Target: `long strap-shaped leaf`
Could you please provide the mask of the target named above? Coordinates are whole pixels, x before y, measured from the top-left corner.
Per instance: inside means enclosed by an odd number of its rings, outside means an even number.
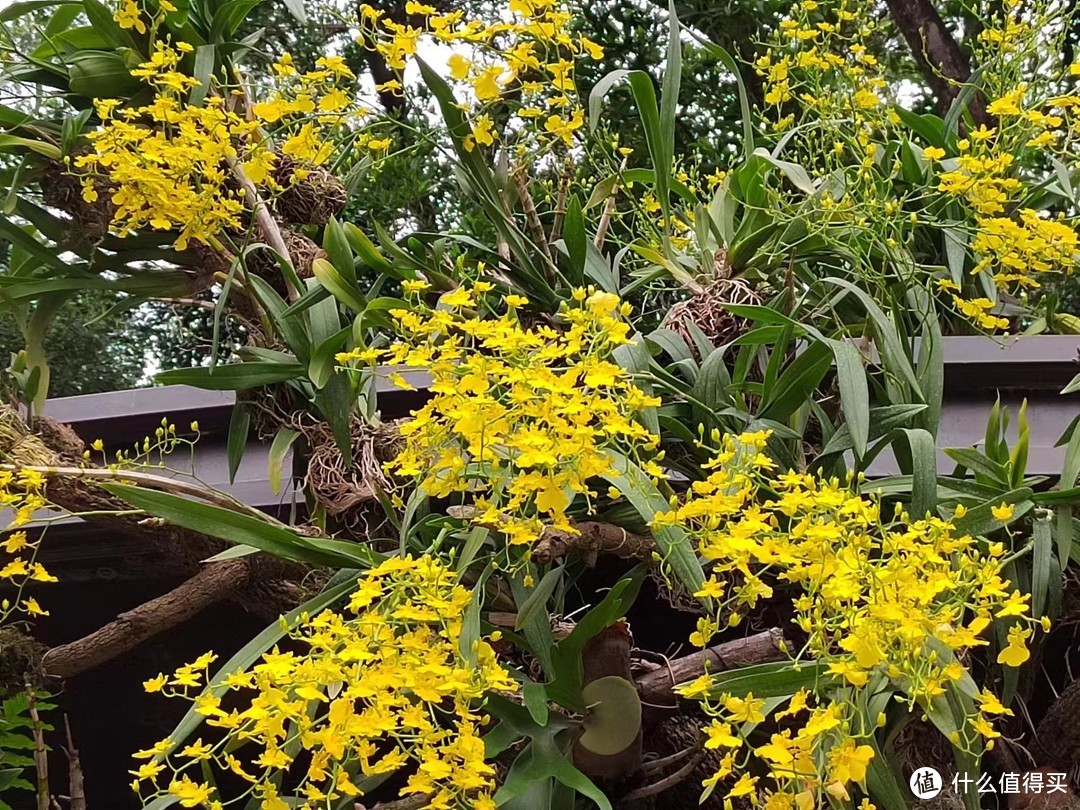
[[[109,483],[101,485],[104,489],[136,507],[184,528],[224,540],[233,544],[250,546],[280,558],[315,565],[339,568],[367,567],[375,563],[379,556],[363,545],[324,538],[312,538],[296,534],[283,525],[221,507],[185,498],[169,493],[124,484]]]
[[[549,284],[544,281],[565,282],[557,268],[549,260],[539,266],[534,259],[542,255],[504,209],[501,195],[492,170],[479,148],[470,150],[465,147],[465,138],[472,134],[472,129],[448,84],[421,59],[416,59],[425,83],[436,99],[452,140],[456,154],[472,191],[492,223],[506,242],[518,264],[518,269],[528,277],[537,295],[547,299],[541,302],[554,306],[557,302]]]
[[[615,472],[604,476],[634,507],[645,521],[650,522],[657,514],[669,511],[670,507],[667,500],[640,467],[625,456],[614,451],[608,451]],[[653,528],[653,534],[664,560],[671,568],[678,580],[692,594],[700,590],[705,578],[703,569],[689,538],[681,528],[674,526],[661,526]]]

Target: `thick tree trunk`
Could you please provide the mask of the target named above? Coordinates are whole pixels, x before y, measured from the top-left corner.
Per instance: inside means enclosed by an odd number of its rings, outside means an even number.
[[[971,68],[968,59],[952,36],[931,0],[886,0],[891,15],[908,44],[916,62],[935,95],[939,112],[944,116],[961,91],[962,87],[971,77]],[[986,123],[988,119],[984,102],[981,97],[977,96],[971,100],[970,108],[975,124]]]
[[[1080,763],[1080,679],[1070,684],[1050,706],[1046,714],[1037,727],[1036,738],[1030,749],[1038,765],[1058,768],[1065,770],[1075,767]]]

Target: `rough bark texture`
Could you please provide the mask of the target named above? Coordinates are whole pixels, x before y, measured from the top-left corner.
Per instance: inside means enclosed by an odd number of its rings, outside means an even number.
[[[591,567],[599,554],[606,554],[628,559],[648,560],[656,549],[652,536],[634,534],[612,524],[597,522],[581,522],[574,525],[581,533],[577,535],[562,531],[548,530],[533,549],[533,559],[541,565],[574,553],[583,554]]]
[[[659,668],[639,677],[636,682],[642,702],[656,706],[676,708],[676,703],[672,691],[675,685],[693,680],[705,673],[707,664],[710,672],[722,671],[738,667],[783,660],[786,655],[783,648],[783,632],[775,628],[746,638],[715,645],[696,653],[671,661],[667,666]]]
[[[1038,765],[1066,770],[1076,767],[1080,760],[1080,679],[1068,686],[1050,707],[1037,728],[1036,739],[1030,749]]]
[[[908,44],[916,62],[935,95],[939,113],[944,116],[958,95],[963,86],[971,77],[971,68],[968,59],[952,36],[931,0],[886,0],[890,13]],[[971,100],[970,110],[976,124],[986,123],[988,119],[983,100],[978,95]]]
[[[244,559],[210,565],[175,589],[130,611],[123,613],[112,622],[79,640],[53,648],[45,655],[43,663],[47,674],[56,677],[69,678],[87,671],[131,650],[162,631],[182,623],[193,617],[210,605],[228,598],[236,591],[243,588],[250,574],[249,567]]]

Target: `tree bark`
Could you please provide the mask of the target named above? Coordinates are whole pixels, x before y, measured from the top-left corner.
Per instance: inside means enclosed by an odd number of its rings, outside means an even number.
[[[47,675],[68,679],[83,673],[133,649],[150,638],[193,617],[212,604],[227,599],[244,586],[251,572],[245,559],[211,564],[175,589],[118,616],[116,620],[79,640],[53,648],[46,653],[42,661]]]
[[[1038,725],[1034,742],[1029,747],[1038,765],[1058,768],[1067,770],[1080,762],[1080,679],[1070,684],[1050,706],[1045,715]]]
[[[613,555],[626,559],[648,560],[657,547],[651,536],[634,534],[618,526],[606,523],[585,521],[573,524],[580,534],[551,530],[546,531],[533,550],[533,560],[541,564],[576,553],[582,553],[591,567],[599,554]]]
[[[677,704],[673,694],[674,685],[694,680],[705,673],[707,664],[712,672],[728,670],[739,667],[783,660],[786,656],[783,646],[783,634],[780,629],[774,628],[749,637],[712,646],[701,651],[672,661],[667,666],[661,667],[637,678],[636,683],[642,702],[663,708],[676,708]]]
[[[908,44],[916,63],[934,93],[939,113],[943,116],[947,113],[964,85],[971,78],[971,68],[968,59],[952,36],[931,0],[885,0],[891,15]],[[970,110],[975,124],[985,124],[988,119],[983,98],[977,95],[970,102]]]

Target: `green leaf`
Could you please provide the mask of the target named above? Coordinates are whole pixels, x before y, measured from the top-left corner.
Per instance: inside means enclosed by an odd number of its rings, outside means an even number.
[[[18,2],[11,3],[0,9],[0,23],[10,22],[21,17],[43,9],[68,5],[80,5],[76,2],[63,0],[22,0]]]
[[[547,693],[550,699],[573,711],[584,712],[585,708],[581,693],[583,677],[582,651],[587,643],[615,621],[626,615],[636,598],[648,569],[645,565],[639,565],[615,584],[598,604],[581,617],[568,636],[546,651],[550,660],[544,671],[555,671],[554,679],[547,687]],[[550,624],[545,622],[543,626],[550,636]],[[515,588],[515,601],[520,602],[519,593]]]
[[[682,41],[681,26],[678,19],[674,0],[669,0],[668,12],[669,16],[669,25],[665,68],[662,80],[659,114],[660,151],[658,160],[653,161],[653,169],[669,178],[673,175],[672,166],[674,158],[677,113],[682,74]]]
[[[571,195],[567,205],[564,220],[563,236],[569,258],[570,272],[568,278],[572,284],[579,285],[583,283],[585,269],[587,257],[587,247],[588,239],[583,215],[579,198],[575,195]]]
[[[54,145],[45,141],[30,139],[7,134],[0,134],[0,151],[6,151],[16,148],[25,148],[54,160],[60,160],[62,156],[60,149]]]
[[[614,472],[603,476],[628,500],[647,523],[652,521],[656,514],[669,511],[670,505],[645,473],[636,464],[615,451],[608,451]],[[692,594],[700,590],[705,578],[701,564],[692,546],[690,538],[678,526],[658,526],[653,529],[653,535],[665,564],[669,566],[680,583]]]
[[[301,434],[297,431],[283,425],[277,432],[269,450],[268,465],[268,478],[272,491],[276,494],[281,494],[282,485],[282,471],[285,457],[292,445]]]
[[[797,189],[810,196],[814,195],[817,189],[806,170],[800,165],[774,157],[766,148],[760,147],[753,154],[779,169],[784,175]]]
[[[860,353],[854,344],[848,341],[828,339],[827,344],[832,351],[836,365],[842,410],[852,438],[854,452],[860,458],[865,455],[869,433],[869,391],[865,370]]]
[[[208,390],[246,390],[305,377],[306,370],[303,365],[294,362],[250,361],[211,368],[201,367],[186,369],[178,369],[162,372],[154,377],[157,382],[165,385],[176,384],[184,384]]]
[[[988,502],[967,510],[963,516],[953,519],[956,535],[968,534],[975,536],[983,536],[1002,527],[1007,523],[1017,520],[1033,508],[1034,504],[1030,499],[1034,492],[1030,488],[1024,487],[1006,492]],[[1003,504],[1015,504],[1015,509],[1012,518],[1006,522],[993,517],[992,512],[993,507]]]
[[[590,752],[603,756],[610,756],[620,753],[633,744],[641,730],[641,700],[633,683],[621,676],[604,676],[585,685],[582,695],[588,710],[578,743]]]
[[[829,664],[813,662],[776,662],[738,668],[712,673],[713,685],[709,692],[716,696],[726,693],[739,698],[752,693],[755,698],[767,698],[792,695],[804,688],[817,693],[837,680],[828,673]]]
[[[128,31],[120,27],[114,18],[111,10],[99,0],[83,0],[84,10],[93,28],[100,34],[115,48],[128,48],[138,51],[138,45]]]
[[[215,45],[200,45],[195,51],[192,75],[199,83],[190,90],[188,101],[193,106],[202,106],[204,100],[211,83],[211,79],[217,59],[217,50]]]
[[[288,347],[302,363],[307,362],[311,351],[311,338],[305,328],[302,320],[289,313],[289,308],[275,289],[264,279],[254,274],[248,273],[247,281],[261,306],[265,309],[274,328],[281,336]]]
[[[356,288],[357,280],[352,248],[345,230],[341,223],[336,218],[332,218],[325,227],[323,239],[323,247],[326,252],[330,262],[352,290]]]
[[[1062,473],[1059,485],[1063,489],[1071,488],[1077,485],[1077,480],[1080,475],[1080,430],[1074,429],[1068,443],[1065,454]]]
[[[339,273],[335,266],[325,259],[318,258],[312,262],[312,271],[321,285],[331,292],[333,296],[357,313],[364,312],[367,302],[363,295]]]
[[[553,736],[536,736],[518,756],[510,768],[503,783],[494,796],[496,803],[502,805],[523,793],[537,782],[553,778],[594,801],[601,810],[612,810],[611,804],[604,793],[571,764],[564,752],[560,751]]]
[[[920,404],[908,404],[904,405],[890,405],[870,408],[870,429],[869,440],[873,441],[885,435],[894,429],[907,426],[926,410],[927,406]],[[852,443],[847,425],[843,423],[827,441],[820,455],[825,456],[843,452],[852,448]]]
[[[131,76],[130,67],[123,57],[116,53],[96,51],[74,53],[69,59],[69,87],[72,93],[90,98],[123,98],[132,96],[144,87],[137,79]]]
[[[920,381],[913,368],[909,357],[903,346],[895,324],[889,318],[873,298],[864,291],[847,280],[831,277],[824,279],[825,283],[840,287],[857,298],[869,316],[878,350],[885,368],[906,383],[915,395],[917,401],[926,401],[922,398]]]
[[[345,341],[352,332],[352,327],[348,326],[329,336],[318,345],[312,355],[309,367],[309,377],[318,389],[324,388],[334,374],[336,366],[336,354],[342,350]]]
[[[250,427],[250,415],[246,407],[241,403],[234,403],[231,413],[227,441],[227,455],[230,484],[235,482],[235,477],[244,453],[248,439]]]
[[[470,667],[475,667],[477,663],[478,646],[481,636],[480,612],[484,596],[486,582],[494,569],[494,563],[489,563],[473,587],[473,592],[462,622],[462,628],[459,639],[459,652]]]
[[[546,726],[549,714],[547,694],[544,685],[527,679],[522,683],[522,694],[523,702],[531,716],[538,726]]]
[[[921,519],[927,515],[936,514],[937,498],[937,458],[934,437],[927,431],[920,428],[904,428],[900,430],[907,441],[912,459],[913,483],[912,487],[911,512],[915,519]]]
[[[374,243],[353,223],[345,223],[343,227],[344,233],[352,249],[366,265],[377,271],[400,278],[400,275],[396,274],[392,265],[385,258]]]
[[[541,664],[544,672],[549,678],[554,676],[553,649],[555,647],[552,635],[550,622],[546,615],[542,615],[538,612],[534,612],[531,619],[523,624],[522,632],[528,644],[528,648]],[[524,604],[528,600],[529,591],[524,587],[521,576],[512,576],[510,582],[514,603],[518,605]],[[530,572],[534,567],[530,564],[529,568]]]
[[[988,478],[1004,486],[1008,486],[1010,481],[1008,472],[1004,465],[992,460],[973,448],[944,448],[943,452],[963,467]]]
[[[515,631],[520,631],[538,612],[542,611],[546,619],[547,614],[546,605],[548,600],[561,579],[563,574],[563,567],[559,566],[547,572],[538,585],[532,589],[524,603],[519,606],[518,613],[515,623]]]
[[[717,409],[721,406],[731,404],[729,389],[731,385],[731,378],[727,366],[724,348],[719,348],[712,351],[703,361],[691,392],[694,399],[700,402],[708,408]]]
[[[1032,618],[1039,618],[1045,616],[1053,566],[1053,542],[1051,528],[1052,512],[1044,509],[1038,509],[1033,524],[1032,593]]]
[[[369,567],[373,558],[371,552],[358,544],[340,543],[331,550],[317,539],[298,535],[284,526],[225,508],[192,500],[168,493],[117,483],[104,483],[101,487],[136,507],[184,528],[224,540],[234,544],[251,546],[279,558],[337,568]]]
[[[878,743],[875,735],[871,734],[866,739],[874,750],[874,754],[869,763],[867,770],[867,788],[871,799],[884,810],[908,810],[908,801],[905,793],[901,788],[896,775],[893,771],[889,760]]]
[[[286,6],[295,19],[302,25],[307,25],[308,19],[304,5],[304,0],[285,0]]]
[[[820,342],[814,342],[794,358],[780,375],[772,390],[763,392],[763,401],[758,413],[759,418],[783,422],[804,405],[821,383],[830,368],[832,357],[828,346]]]
[[[620,178],[616,175],[611,175],[598,182],[594,187],[585,205],[583,210],[587,211],[595,206],[606,202],[609,197],[614,193]]]

